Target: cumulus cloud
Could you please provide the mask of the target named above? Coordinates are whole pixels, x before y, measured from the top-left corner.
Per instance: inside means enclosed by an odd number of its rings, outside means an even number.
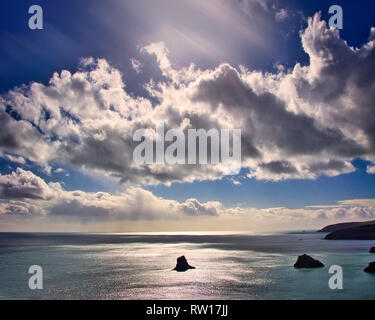
[[[183,212],[188,215],[194,216],[201,215],[207,215],[214,216],[218,215],[221,210],[222,204],[219,202],[210,201],[203,204],[201,203],[196,199],[187,199],[187,200],[179,205],[179,209]]]
[[[283,21],[288,18],[288,11],[286,9],[282,8],[275,13],[275,17],[276,21]]]
[[[0,175],[0,210],[0,214],[9,215],[17,215],[58,217],[64,219],[74,219],[94,221],[101,220],[142,220],[165,219],[180,219],[187,216],[216,216],[222,211],[221,203],[211,201],[202,203],[195,199],[189,199],[183,202],[156,197],[151,192],[138,187],[131,187],[118,194],[112,194],[104,192],[89,193],[80,190],[70,191],[64,190],[60,184],[52,182],[47,183],[32,172],[20,168],[7,175]]]
[[[18,167],[17,170],[8,175],[0,175],[0,198],[5,199],[46,199],[53,195],[53,190],[58,186],[56,184],[52,184],[48,185],[44,180],[39,177],[35,175],[30,171],[24,170]]]
[[[154,55],[164,78],[157,82],[152,81],[145,86],[157,103],[146,98],[132,96],[127,92],[122,73],[103,59],[84,58],[78,71],[72,73],[65,70],[54,74],[47,85],[36,82],[15,88],[0,97],[0,152],[8,152],[46,166],[52,163],[71,165],[89,170],[98,170],[128,183],[143,184],[182,182],[222,178],[227,169],[221,165],[136,165],[131,157],[135,145],[132,138],[133,132],[140,127],[154,129],[156,121],[164,121],[167,130],[171,128],[200,128],[205,129],[238,128],[242,129],[242,165],[249,170],[248,178],[275,180],[294,178],[316,178],[322,175],[332,176],[355,171],[351,161],[355,158],[360,157],[371,162],[375,161],[375,134],[373,116],[375,82],[375,28],[371,29],[369,41],[360,48],[351,48],[340,38],[337,30],[329,29],[318,13],[309,19],[307,28],[301,34],[302,46],[310,58],[309,65],[303,66],[297,63],[291,71],[280,70],[276,73],[263,73],[249,70],[243,66],[238,69],[228,64],[223,64],[214,69],[201,70],[192,65],[177,70],[168,58],[168,50],[163,43],[152,43],[141,50],[146,54]]]
[[[142,65],[140,61],[134,58],[131,58],[130,61],[133,68],[137,73],[141,73],[142,71]]]
[[[10,154],[6,154],[1,157],[3,158],[8,161],[22,165],[26,164],[26,160],[22,157],[18,156],[14,156]]]
[[[375,165],[370,165],[372,166],[367,166],[367,173],[370,174],[375,174]]]
[[[375,207],[373,199],[365,199],[357,201],[355,200],[343,201],[339,201],[337,204],[328,206],[310,206],[301,208],[293,209],[281,207],[277,208],[255,209],[257,208],[227,208],[224,212],[224,214],[245,217],[249,218],[252,221],[263,221],[271,223],[280,222],[289,222],[291,227],[297,224],[300,220],[306,228],[311,224],[317,225],[316,223],[326,224],[328,220],[329,222],[347,221],[362,221],[375,219]]]
[[[226,207],[219,201],[201,202],[193,198],[182,201],[170,200],[155,196],[151,192],[139,187],[130,187],[117,194],[102,192],[67,191],[58,183],[48,183],[30,171],[19,169],[7,175],[0,175],[0,226],[5,221],[11,222],[15,218],[27,219],[30,223],[34,221],[54,223],[68,222],[93,223],[152,221],[185,221],[204,218],[211,219],[211,225],[221,221],[241,221],[250,225],[263,225],[265,229],[271,225],[290,227],[290,228],[300,223],[306,227],[319,225],[337,221],[366,220],[375,219],[375,199],[357,199],[341,201],[334,205],[326,206],[315,206],[293,209],[283,207],[262,209],[247,207]]]

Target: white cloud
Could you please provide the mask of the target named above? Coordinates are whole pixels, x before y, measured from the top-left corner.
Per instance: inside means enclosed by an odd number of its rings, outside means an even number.
[[[143,220],[166,219],[180,219],[186,216],[211,216],[218,215],[221,209],[221,204],[217,202],[210,202],[202,203],[195,199],[189,199],[183,202],[156,197],[151,192],[138,187],[131,187],[116,195],[104,192],[93,193],[81,191],[65,191],[59,183],[47,183],[42,179],[29,171],[19,168],[8,175],[0,175],[0,199],[4,199],[0,203],[0,214],[9,215],[28,215],[54,217],[58,217],[66,220],[73,219],[94,221],[99,220]]]
[[[45,183],[45,181],[39,177],[35,175],[30,171],[24,170],[18,167],[17,170],[8,175],[0,175],[0,199],[43,199],[45,200],[53,196],[54,192],[60,190],[59,185],[53,183],[49,184]]]
[[[23,165],[24,164],[26,164],[26,160],[22,157],[18,156],[14,156],[9,154],[6,154],[1,157],[11,162]]]
[[[289,14],[288,16],[288,11],[286,9],[282,8],[280,10],[275,13],[275,17],[276,21],[283,21],[288,18]]]
[[[255,222],[270,222],[281,221],[292,225],[297,221],[305,221],[305,223],[324,220],[339,221],[351,219],[358,220],[363,220],[375,218],[375,199],[357,199],[341,201],[335,205],[307,207],[298,209],[280,208],[261,209],[246,207],[224,207],[220,201],[209,201],[204,203],[192,198],[181,202],[166,199],[155,196],[151,192],[138,187],[130,187],[121,193],[113,194],[102,192],[67,191],[58,183],[47,183],[42,179],[31,172],[19,168],[8,175],[0,175],[0,207],[0,215],[7,216],[44,217],[52,220],[57,218],[64,221],[126,221],[149,220],[181,220],[196,217],[240,217]]]
[[[142,65],[140,61],[134,58],[131,58],[130,61],[133,68],[137,73],[141,73],[142,71]]]
[[[371,32],[369,42],[359,49],[350,48],[339,36],[337,30],[330,30],[317,13],[308,23],[308,27],[301,34],[303,48],[310,57],[310,63],[306,66],[296,64],[291,72],[281,69],[276,73],[264,73],[248,70],[243,66],[239,70],[228,64],[223,64],[214,69],[201,70],[192,65],[185,68],[176,69],[168,58],[168,50],[163,43],[154,43],[144,47],[141,51],[155,56],[165,79],[147,84],[148,91],[158,101],[155,106],[147,98],[135,98],[127,93],[121,72],[110,66],[106,60],[88,58],[83,60],[80,68],[75,74],[65,70],[54,74],[47,85],[35,82],[12,90],[0,97],[0,152],[10,152],[16,156],[26,158],[48,168],[52,164],[71,165],[83,169],[103,172],[128,183],[142,184],[186,182],[221,178],[225,172],[224,166],[183,165],[169,166],[154,165],[138,166],[132,160],[133,143],[131,134],[138,128],[155,128],[155,121],[165,121],[166,129],[190,126],[194,128],[242,128],[242,164],[250,170],[248,177],[270,180],[297,178],[314,179],[322,175],[332,176],[355,171],[351,161],[358,157],[375,162],[375,132],[372,119],[374,100],[375,48],[375,28]]]

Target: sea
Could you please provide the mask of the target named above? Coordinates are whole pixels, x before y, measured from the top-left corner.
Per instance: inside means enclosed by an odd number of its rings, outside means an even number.
[[[375,245],[375,241],[342,241],[324,240],[325,233],[295,231],[263,234],[231,233],[149,233],[107,234],[49,233],[0,233],[0,299],[131,299],[191,299],[195,300],[212,299],[241,299],[317,299],[321,300],[340,299],[375,299],[375,275],[363,271],[370,261],[375,261],[375,255],[369,253],[369,249]],[[324,263],[325,267],[317,269],[295,269],[293,266],[298,256],[305,253]],[[41,266],[43,289],[32,290],[29,286],[30,279],[29,268],[34,265]],[[329,272],[331,266],[339,266],[342,271],[342,289],[332,289],[329,284],[330,278],[338,274]],[[182,272],[172,271],[176,264],[176,259],[184,254],[189,264],[197,268]]]

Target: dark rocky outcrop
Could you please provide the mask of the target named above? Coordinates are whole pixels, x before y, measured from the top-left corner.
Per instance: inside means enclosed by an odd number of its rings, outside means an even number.
[[[318,231],[319,232],[332,232],[337,231],[354,227],[361,225],[361,222],[349,222],[347,223],[342,223],[334,224],[326,226]]]
[[[317,232],[330,232],[325,237],[325,239],[330,240],[375,240],[375,220],[371,220],[373,221],[340,223],[326,226]]]
[[[375,240],[375,224],[361,225],[363,224],[360,225],[355,227],[344,229],[338,230],[330,233],[325,236],[325,239],[330,240]]]
[[[370,253],[375,253],[375,247],[372,247],[369,252]]]
[[[317,268],[324,267],[324,264],[317,260],[305,254],[298,256],[297,262],[294,265],[295,268]]]
[[[178,258],[177,257],[177,262],[176,267],[172,270],[175,270],[179,272],[183,272],[188,270],[191,269],[195,269],[195,267],[189,265],[185,257],[186,256],[182,256]]]
[[[369,264],[364,270],[365,272],[370,273],[375,273],[375,261],[370,263]]]

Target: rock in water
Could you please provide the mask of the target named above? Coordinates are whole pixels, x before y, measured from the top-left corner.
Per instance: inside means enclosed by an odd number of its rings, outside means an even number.
[[[375,273],[375,261],[370,263],[369,264],[364,270],[365,272],[370,273]]]
[[[188,270],[189,269],[195,269],[195,267],[189,265],[185,257],[186,256],[182,256],[178,258],[177,257],[177,262],[176,267],[172,270],[175,270],[179,272],[183,272]]]
[[[369,252],[370,253],[375,253],[375,247],[372,247]]]
[[[316,260],[309,256],[305,254],[304,255],[298,256],[297,262],[294,265],[295,268],[317,268],[324,267],[324,264],[317,260]]]

